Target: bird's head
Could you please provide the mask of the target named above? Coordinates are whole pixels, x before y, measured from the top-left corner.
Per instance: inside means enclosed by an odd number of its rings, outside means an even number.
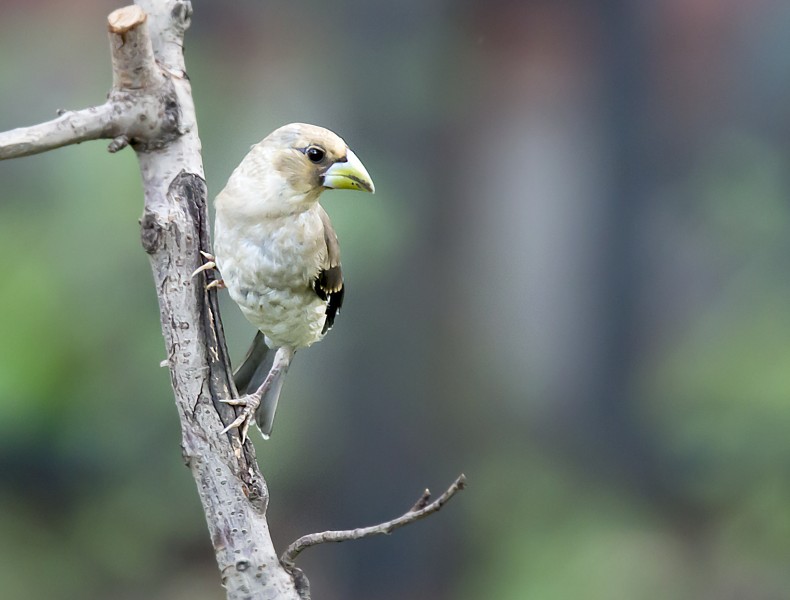
[[[326,188],[345,189],[374,192],[374,185],[369,174],[362,163],[339,136],[327,129],[308,124],[294,123],[282,127],[274,131],[261,142],[262,147],[272,152],[272,166],[295,190],[303,193],[312,190],[321,190]]]
[[[374,184],[363,164],[338,135],[324,128],[307,124],[295,123],[280,127],[254,146],[232,178],[238,175],[241,182],[272,208],[274,204],[302,205],[314,203],[324,189],[347,189],[374,192]]]
[[[219,212],[235,214],[238,218],[254,220],[266,215],[285,214],[305,208],[317,202],[321,193],[328,188],[374,192],[374,185],[370,176],[362,163],[341,138],[329,130],[313,125],[295,123],[280,127],[254,146],[231,176],[225,188],[218,196],[215,203]]]

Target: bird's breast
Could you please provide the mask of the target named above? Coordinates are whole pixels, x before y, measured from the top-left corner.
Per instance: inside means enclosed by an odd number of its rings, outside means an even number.
[[[218,211],[215,229],[215,254],[219,270],[233,300],[238,304],[248,320],[267,336],[273,346],[306,347],[320,339],[327,305],[312,290],[313,281],[326,262],[326,247],[319,213],[312,211],[269,219],[255,224],[227,222]]]

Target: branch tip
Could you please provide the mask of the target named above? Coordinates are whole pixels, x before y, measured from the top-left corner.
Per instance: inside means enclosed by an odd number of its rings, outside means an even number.
[[[430,500],[431,494],[430,490],[426,487],[422,495],[410,510],[410,512],[415,512],[422,509],[427,506]]]
[[[108,28],[111,33],[119,34],[123,34],[137,27],[146,21],[147,16],[143,9],[136,5],[130,5],[113,11],[108,17]]]
[[[126,135],[123,134],[116,137],[112,140],[108,146],[108,152],[115,153],[129,145],[130,141]]]

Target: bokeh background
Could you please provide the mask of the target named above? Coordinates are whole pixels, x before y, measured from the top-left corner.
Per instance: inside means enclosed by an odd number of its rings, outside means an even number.
[[[271,492],[270,524],[279,549],[306,532],[371,524],[401,514],[427,485],[438,493],[463,470],[470,487],[436,516],[387,537],[310,550],[302,559],[316,598],[334,600],[790,599],[790,277],[790,4],[782,0],[454,0],[197,1],[186,47],[212,197],[250,146],[282,123],[298,120],[322,124],[339,132],[368,166],[378,188],[375,196],[334,191],[323,200],[340,233],[348,290],[342,317],[326,341],[299,355],[288,377],[273,439],[254,437]],[[4,598],[215,600],[224,598],[192,479],[181,463],[176,412],[171,397],[148,262],[139,245],[140,180],[132,151],[109,155],[101,141],[0,164],[0,588]],[[119,4],[105,0],[0,0],[0,131],[49,119],[57,110],[101,103],[111,83],[105,18]],[[233,357],[242,357],[253,331],[226,297],[223,314]]]

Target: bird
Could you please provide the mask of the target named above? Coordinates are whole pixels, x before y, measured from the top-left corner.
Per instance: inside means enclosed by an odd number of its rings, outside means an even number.
[[[269,438],[285,376],[297,350],[308,347],[322,339],[332,327],[343,302],[345,292],[338,239],[329,217],[318,201],[326,189],[342,189],[375,192],[374,183],[362,162],[339,136],[328,129],[303,123],[291,123],[277,129],[251,148],[215,199],[214,254],[202,253],[209,260],[192,274],[215,268],[221,276],[208,286],[225,287],[247,320],[259,330],[242,364],[233,375],[239,396],[221,400],[242,409],[222,433],[238,427],[244,444],[251,423],[255,420],[265,440]]]

